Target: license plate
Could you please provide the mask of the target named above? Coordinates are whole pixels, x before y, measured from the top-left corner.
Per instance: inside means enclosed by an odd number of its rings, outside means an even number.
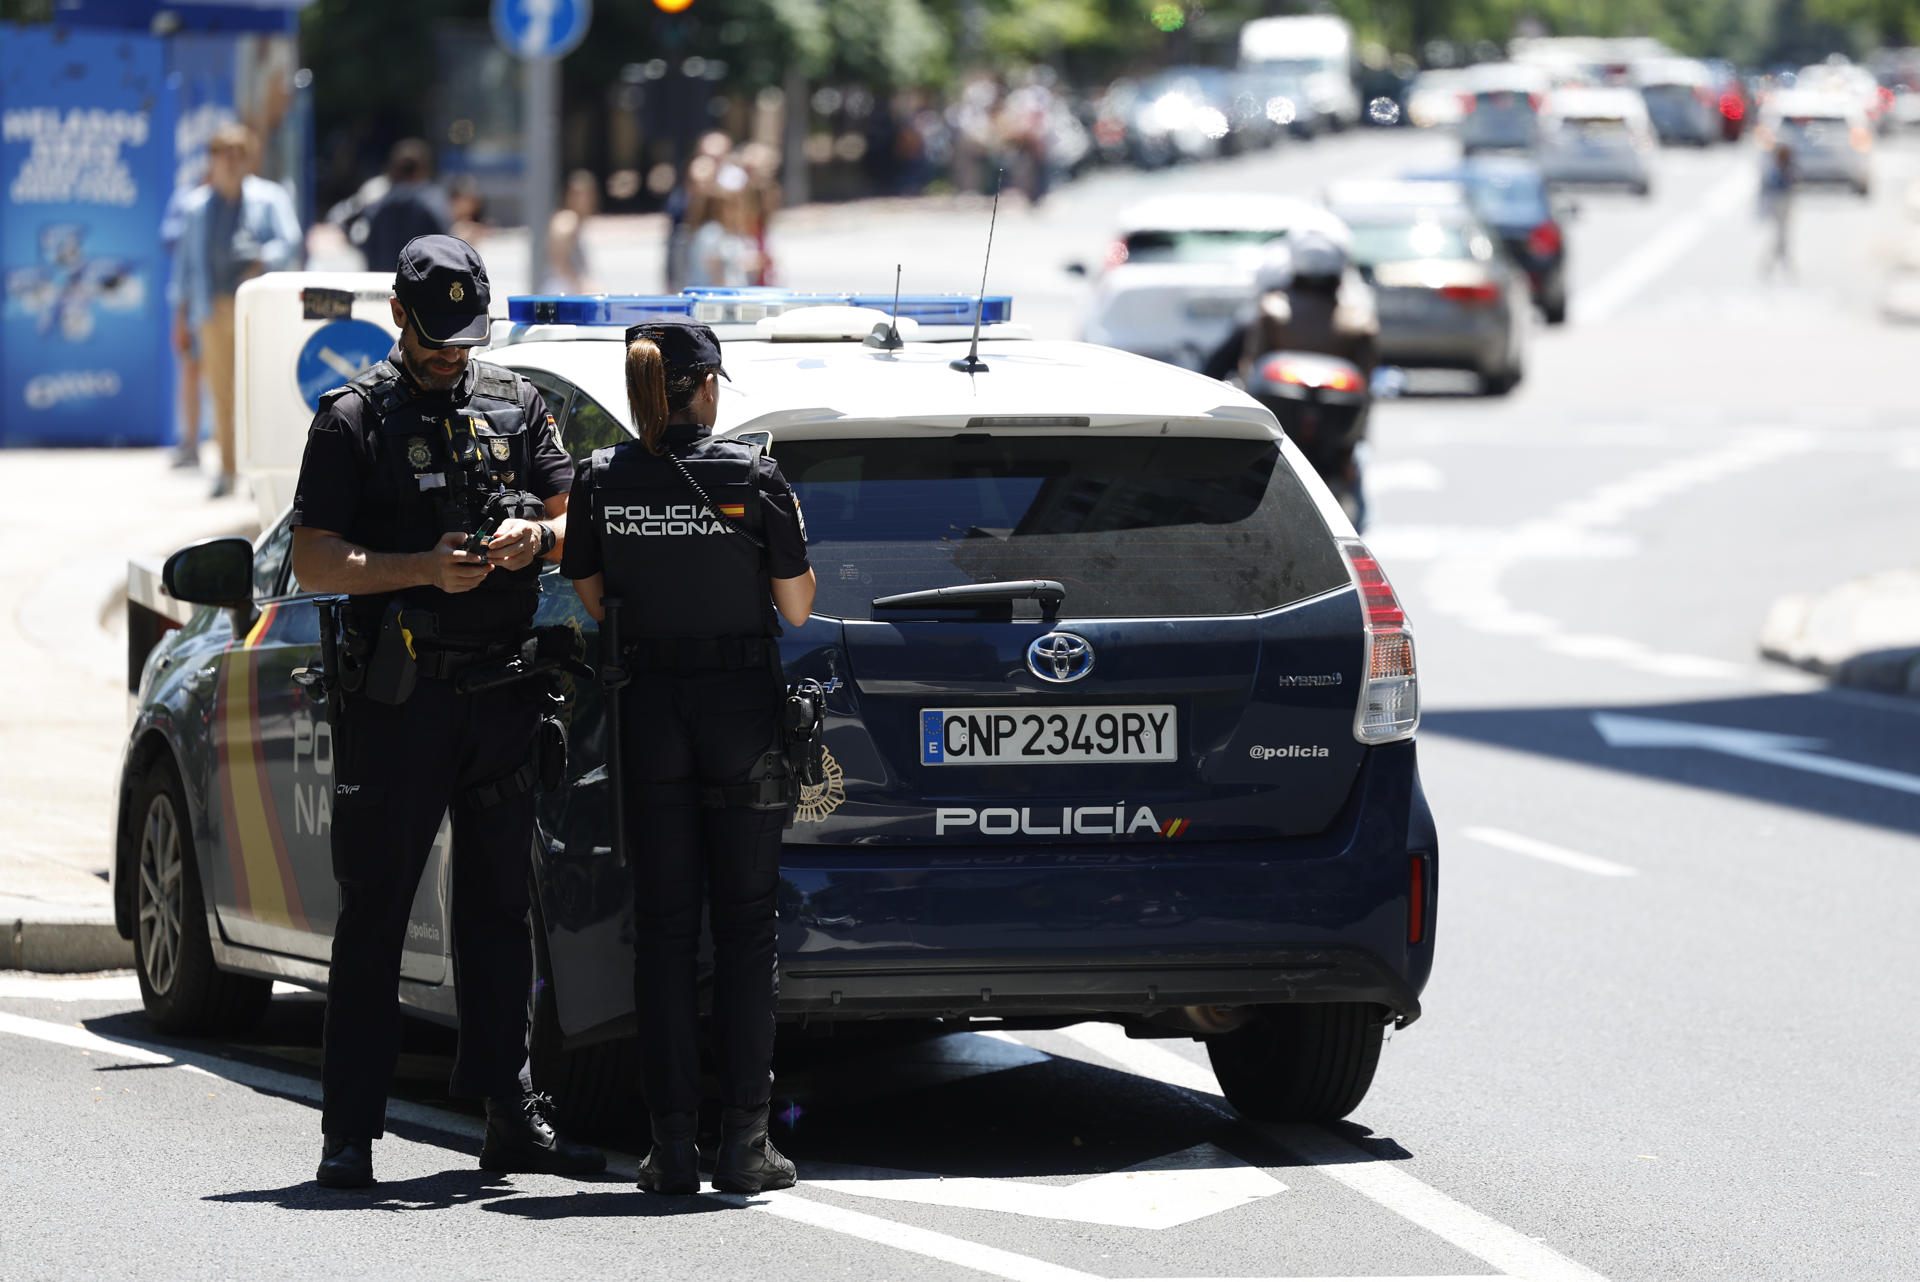
[[[1186,314],[1190,319],[1201,320],[1215,320],[1235,317],[1243,304],[1241,299],[1230,297],[1217,298],[1197,298],[1189,300],[1185,307]]]
[[[919,754],[923,765],[1033,765],[1099,762],[1169,762],[1177,759],[1177,717],[1173,705],[1133,706],[1025,707],[926,709],[921,712],[922,737]]]

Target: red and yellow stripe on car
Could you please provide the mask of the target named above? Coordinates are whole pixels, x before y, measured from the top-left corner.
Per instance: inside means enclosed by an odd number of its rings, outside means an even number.
[[[306,930],[307,923],[271,787],[260,717],[259,678],[260,642],[271,634],[278,607],[269,603],[245,638],[224,653],[214,716],[225,843],[232,873],[237,910],[261,923]]]

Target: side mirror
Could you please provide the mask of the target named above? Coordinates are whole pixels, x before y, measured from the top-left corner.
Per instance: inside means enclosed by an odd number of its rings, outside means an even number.
[[[252,601],[253,547],[245,538],[229,536],[203,540],[176,551],[163,564],[162,581],[168,593],[178,600],[194,603],[227,607],[244,607]]]
[[[1399,367],[1382,365],[1375,368],[1370,378],[1370,389],[1372,397],[1377,400],[1386,400],[1395,399],[1404,394],[1408,383],[1408,377],[1405,370]]]
[[[1066,263],[1064,269],[1068,275],[1085,278],[1089,273],[1085,263],[1078,261]]]

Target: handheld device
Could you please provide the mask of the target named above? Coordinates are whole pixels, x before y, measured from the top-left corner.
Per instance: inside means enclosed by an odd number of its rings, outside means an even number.
[[[487,517],[476,530],[469,534],[462,549],[469,554],[485,554],[488,542],[498,526],[498,519],[494,517]]]

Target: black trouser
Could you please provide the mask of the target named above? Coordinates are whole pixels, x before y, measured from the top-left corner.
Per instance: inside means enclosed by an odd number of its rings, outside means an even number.
[[[623,693],[623,748],[628,791],[636,914],[635,995],[642,1053],[642,1083],[649,1110],[656,1115],[693,1113],[701,1099],[697,975],[703,901],[708,911],[714,946],[713,1019],[714,1057],[725,1106],[755,1110],[770,1101],[776,994],[776,902],[784,811],[701,805],[700,787],[741,782],[775,739],[780,687],[771,672],[762,668],[681,675],[639,671]]]
[[[339,1136],[380,1136],[401,1033],[397,984],[412,902],[443,814],[452,809],[451,929],[459,1034],[450,1090],[471,1097],[511,1095],[530,1086],[527,1033],[531,966],[529,879],[535,797],[528,791],[483,808],[465,796],[468,789],[507,777],[529,760],[539,708],[535,681],[469,695],[457,694],[450,679],[422,679],[407,702],[396,707],[349,695],[343,710],[331,831],[332,866],[340,891],[325,1023],[323,1132]]]

